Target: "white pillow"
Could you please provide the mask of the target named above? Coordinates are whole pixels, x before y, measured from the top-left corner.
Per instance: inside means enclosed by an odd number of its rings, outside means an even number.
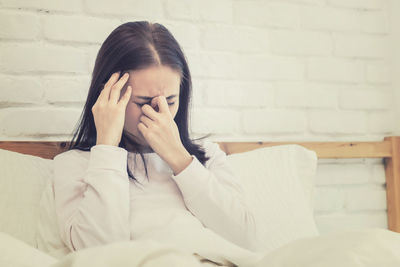
[[[316,152],[299,145],[294,144],[292,145],[284,145],[278,146],[274,149],[285,149],[289,146],[288,152],[293,160],[296,168],[295,171],[298,175],[305,193],[310,208],[313,213],[314,211],[314,191],[316,178],[316,174],[318,162],[318,157]]]
[[[259,242],[257,251],[270,251],[299,238],[317,236],[319,233],[314,220],[312,205],[313,190],[317,163],[317,153],[297,144],[289,144],[255,149],[250,151],[228,155],[226,159],[241,181],[249,204],[254,211]]]
[[[61,235],[58,227],[54,199],[54,188],[53,179],[49,179],[44,189],[39,205],[39,217],[35,226],[37,232],[36,236],[37,248],[41,251],[47,253],[47,254],[59,259],[71,252],[61,239]]]
[[[39,201],[46,181],[52,177],[52,160],[30,155],[14,152],[0,148],[0,231],[4,232],[36,248],[35,235],[35,225],[38,217]]]
[[[0,266],[4,267],[8,266],[21,267],[25,266],[36,267],[41,267],[48,266],[57,262],[58,260],[42,252],[37,249],[30,246],[24,242],[6,233],[0,232]]]

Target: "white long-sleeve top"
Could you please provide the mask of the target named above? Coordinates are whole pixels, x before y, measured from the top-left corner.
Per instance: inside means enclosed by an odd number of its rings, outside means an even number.
[[[57,219],[62,239],[71,251],[114,242],[148,238],[156,240],[177,223],[182,224],[189,232],[201,228],[208,228],[230,242],[251,250],[255,241],[255,223],[253,215],[247,204],[243,189],[228,164],[225,152],[220,149],[219,144],[207,140],[199,140],[209,158],[204,167],[197,158],[192,155],[192,161],[186,168],[176,175],[165,161],[156,152],[144,154],[148,172],[148,180],[146,177],[143,162],[139,154],[130,152],[122,148],[109,145],[95,145],[89,151],[69,150],[54,157],[54,190]],[[142,185],[136,183],[128,177],[127,164],[134,176]]]

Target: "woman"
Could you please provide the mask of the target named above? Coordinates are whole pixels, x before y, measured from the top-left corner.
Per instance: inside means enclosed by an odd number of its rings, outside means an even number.
[[[87,99],[79,126],[67,151],[54,157],[55,171],[54,190],[56,213],[62,239],[71,251],[118,241],[135,240],[147,238],[168,242],[168,234],[182,226],[190,232],[197,227],[208,228],[232,243],[250,249],[255,245],[255,223],[241,187],[227,162],[226,155],[217,144],[206,139],[190,140],[188,132],[188,116],[191,93],[191,77],[185,57],[178,43],[168,30],[160,24],[141,21],[122,24],[111,33],[102,45],[97,56]]]

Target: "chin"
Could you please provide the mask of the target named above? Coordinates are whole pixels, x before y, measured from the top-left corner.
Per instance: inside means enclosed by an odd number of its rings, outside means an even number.
[[[144,139],[140,138],[137,140],[137,143],[143,146],[148,146],[148,144]]]

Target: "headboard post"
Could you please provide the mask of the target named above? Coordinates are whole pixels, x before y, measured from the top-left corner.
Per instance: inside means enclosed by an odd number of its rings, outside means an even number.
[[[385,168],[387,199],[388,225],[389,230],[400,232],[400,136],[392,136],[388,137],[385,137],[384,140],[391,140],[392,157],[384,157]]]

